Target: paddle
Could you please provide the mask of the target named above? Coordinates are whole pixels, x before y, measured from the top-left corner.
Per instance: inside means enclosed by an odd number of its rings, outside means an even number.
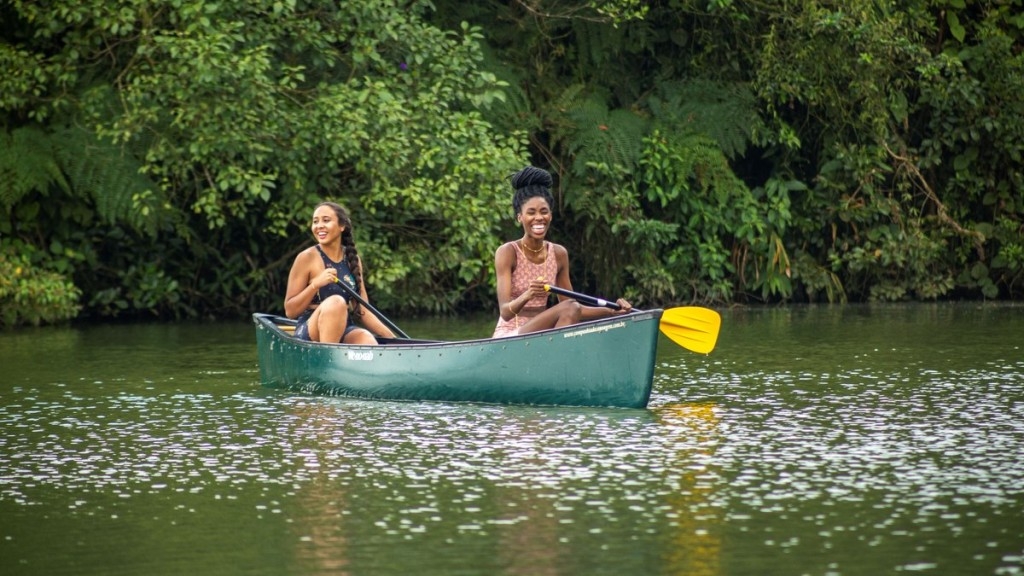
[[[362,305],[371,311],[385,324],[394,332],[404,339],[410,339],[410,337],[389,319],[378,310],[361,297],[357,291],[356,291],[346,283],[338,279],[336,281],[347,293],[358,301]]]
[[[721,324],[721,316],[712,309],[691,306],[671,308],[664,311],[659,326],[661,332],[678,345],[694,352],[708,354],[714,349]],[[622,309],[617,303],[550,285],[545,285],[546,291],[573,298],[589,305],[609,308],[615,310]]]

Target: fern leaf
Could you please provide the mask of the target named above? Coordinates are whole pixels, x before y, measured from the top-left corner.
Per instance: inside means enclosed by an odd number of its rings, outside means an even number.
[[[761,125],[755,97],[745,86],[705,80],[693,80],[680,82],[670,82],[659,85],[654,96],[647,103],[657,123],[669,133],[686,132],[705,134],[717,142],[718,146],[727,157],[733,159],[743,154]]]
[[[57,134],[56,155],[76,195],[93,200],[98,216],[108,222],[124,221],[138,228],[145,227],[147,218],[134,209],[134,197],[147,191],[156,192],[158,188],[140,172],[141,164],[128,150],[107,140],[98,139],[94,134],[81,127],[70,125]]]
[[[629,110],[619,109],[609,111],[601,99],[594,96],[578,102],[566,112],[571,124],[565,135],[565,143],[567,150],[573,157],[573,173],[583,174],[589,164],[601,164],[611,166],[620,166],[630,171],[636,166],[644,146],[643,139],[648,128],[646,120]]]
[[[24,126],[9,132],[0,133],[0,204],[5,210],[9,210],[25,196],[33,192],[45,194],[51,185],[56,184],[66,191],[69,187],[55,157],[52,139],[41,128],[34,126]]]
[[[482,47],[483,60],[482,64],[483,68],[492,71],[497,79],[508,84],[504,89],[505,98],[504,102],[496,103],[487,114],[487,118],[500,130],[510,133],[520,131],[531,132],[540,130],[541,126],[539,115],[535,113],[529,96],[525,88],[528,84],[522,76],[521,72],[496,56],[493,50],[487,47]]]

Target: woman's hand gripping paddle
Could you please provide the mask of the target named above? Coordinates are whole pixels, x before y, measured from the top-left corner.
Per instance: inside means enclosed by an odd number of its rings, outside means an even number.
[[[664,335],[683,348],[702,354],[709,354],[715,347],[721,324],[721,316],[715,311],[707,308],[689,306],[671,308],[664,311],[658,327]],[[550,285],[544,285],[547,291],[575,299],[592,306],[605,307],[616,310],[622,309],[617,303]]]

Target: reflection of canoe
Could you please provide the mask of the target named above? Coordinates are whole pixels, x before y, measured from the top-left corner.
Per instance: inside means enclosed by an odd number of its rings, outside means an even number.
[[[350,397],[397,400],[461,401],[512,404],[603,406],[641,408],[647,405],[651,390],[660,319],[664,311],[656,309],[515,337],[446,342],[406,339],[383,340],[380,346],[357,346],[299,341],[289,334],[294,322],[283,317],[254,313],[260,374],[263,385]]]

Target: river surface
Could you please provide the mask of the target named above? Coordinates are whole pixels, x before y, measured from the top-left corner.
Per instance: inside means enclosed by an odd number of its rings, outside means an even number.
[[[1024,306],[975,304],[801,307],[724,311],[721,338],[710,356],[695,355],[661,338],[651,405],[646,410],[369,401],[307,395],[260,386],[252,323],[109,325],[0,332],[0,575],[206,575],[747,575],[1024,575]],[[488,335],[493,318],[397,322],[413,338],[456,338]]]

